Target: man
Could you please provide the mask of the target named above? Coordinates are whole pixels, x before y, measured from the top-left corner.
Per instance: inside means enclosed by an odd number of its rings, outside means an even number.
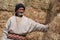
[[[24,17],[25,6],[24,5],[20,3],[21,4],[17,4],[15,8],[15,15],[9,18],[6,24],[6,26],[3,31],[3,33],[2,40],[25,40],[25,37],[22,36],[24,36],[28,33],[35,31],[47,31],[48,27],[48,25],[44,25],[36,22],[31,19],[30,19],[25,16]]]

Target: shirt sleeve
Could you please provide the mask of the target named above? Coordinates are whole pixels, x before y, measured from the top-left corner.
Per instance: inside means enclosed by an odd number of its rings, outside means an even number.
[[[39,31],[45,31],[45,33],[48,29],[48,25],[45,25],[38,23],[37,22],[34,30]]]
[[[30,31],[44,31],[44,32],[48,30],[48,25],[44,25],[36,22],[35,21],[31,21],[32,23],[31,24]]]
[[[6,24],[3,30],[3,34],[1,40],[7,40],[8,28],[10,25],[10,19],[9,19]]]

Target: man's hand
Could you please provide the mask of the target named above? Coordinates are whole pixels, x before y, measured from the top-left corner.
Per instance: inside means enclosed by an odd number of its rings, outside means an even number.
[[[10,39],[15,39],[16,37],[17,36],[13,34],[9,34],[6,36]]]
[[[21,36],[13,34],[8,34],[8,38],[11,39],[22,40],[20,39],[25,40],[26,40],[26,37]]]

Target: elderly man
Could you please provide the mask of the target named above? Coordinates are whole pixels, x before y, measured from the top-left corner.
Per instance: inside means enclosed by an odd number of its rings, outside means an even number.
[[[31,19],[26,17],[25,15],[24,17],[25,6],[24,5],[20,3],[21,4],[17,4],[15,8],[15,15],[13,15],[13,16],[9,18],[3,31],[3,33],[2,40],[27,40],[25,38],[26,34],[34,31],[47,31],[48,27],[48,25],[44,25],[36,22]]]

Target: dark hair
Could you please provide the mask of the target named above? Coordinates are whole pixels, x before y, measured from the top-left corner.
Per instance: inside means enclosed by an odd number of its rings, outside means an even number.
[[[15,8],[15,12],[20,8],[24,8],[25,11],[25,6],[21,3],[20,3],[16,5]]]

